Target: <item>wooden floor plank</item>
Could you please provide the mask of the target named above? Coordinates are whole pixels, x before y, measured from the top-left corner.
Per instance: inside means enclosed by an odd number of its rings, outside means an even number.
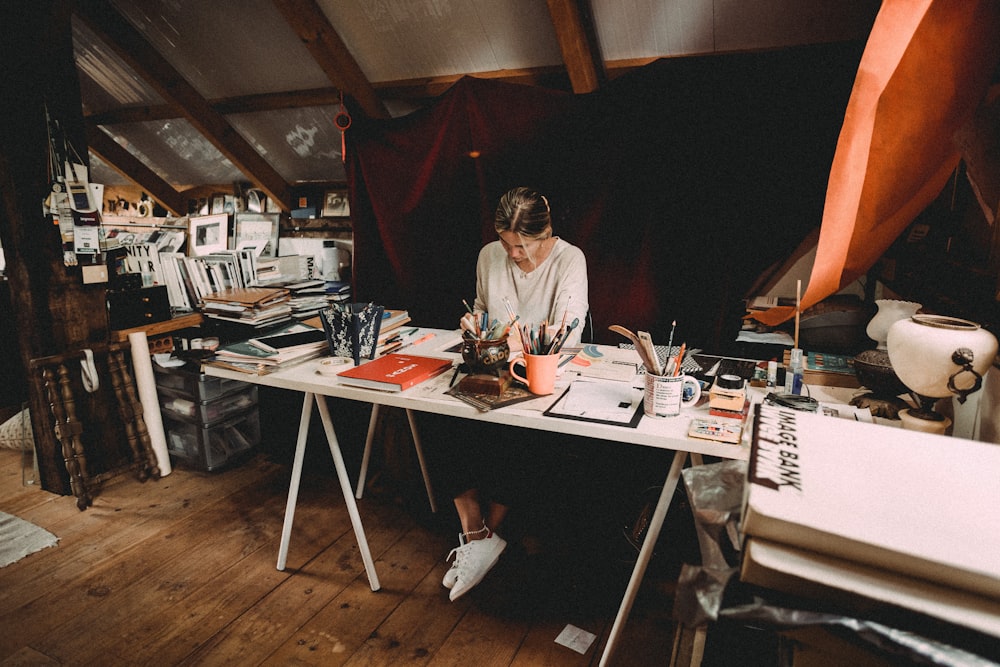
[[[403,622],[404,632],[397,634],[395,624],[387,622],[388,618],[399,617],[401,605],[413,596],[414,590],[422,580],[438,570],[445,541],[419,527],[406,530],[406,524],[413,524],[400,513],[397,517],[386,521],[387,526],[395,526],[400,538],[375,562],[382,588],[373,596],[364,576],[358,578],[306,624],[296,632],[267,660],[267,664],[336,665],[354,661],[354,654],[368,643],[377,643],[386,659],[407,655],[413,643],[405,641],[408,634],[421,627],[429,619],[409,617]],[[425,635],[419,640],[425,644],[412,648],[414,656],[429,652],[426,644],[432,638]],[[438,591],[444,591],[438,575]],[[441,594],[437,592],[439,607]]]
[[[268,544],[227,568],[220,568],[208,582],[184,600],[183,606],[170,616],[174,621],[166,625],[147,616],[137,634],[145,639],[132,653],[137,662],[153,664],[177,664],[206,645],[214,636],[269,595],[280,595],[292,589],[289,579],[295,575],[295,569],[276,570],[278,537],[276,532]],[[292,562],[306,562],[333,540],[351,530],[346,512],[332,512],[325,500],[303,503],[295,514],[300,525],[323,527],[318,531],[297,530]],[[282,493],[280,513],[273,507],[269,507],[274,530],[280,530],[285,498]],[[304,483],[301,496],[305,499],[312,498],[318,490]]]
[[[461,666],[474,665],[507,665],[511,663],[530,627],[529,623],[520,619],[499,618],[482,612],[478,607],[471,604],[467,612],[434,657],[433,664]]]
[[[121,568],[113,568],[115,583],[108,582],[100,594],[105,598],[104,612],[99,616],[70,618],[33,645],[49,655],[84,663],[99,662],[103,655],[114,653],[122,637],[140,638],[143,607],[152,606],[169,615],[177,605],[186,606],[188,596],[213,581],[217,571],[240,562],[248,554],[273,545],[280,532],[280,522],[268,518],[280,504],[277,497],[260,504],[253,501],[260,496],[257,488],[243,488],[238,492],[191,515],[168,531],[151,536],[142,546],[122,555],[120,559],[142,573],[135,580]],[[147,559],[144,554],[154,555],[154,559]]]
[[[445,569],[436,565],[420,581],[410,594],[382,623],[344,664],[354,667],[367,666],[388,666],[400,664],[434,664],[439,650],[468,609],[471,603],[469,598],[461,598],[455,602],[448,600],[448,591],[440,584]]]
[[[286,572],[274,569],[290,469],[261,455],[227,472],[211,474],[181,469],[157,481],[144,484],[127,475],[109,480],[96,496],[94,506],[80,513],[74,499],[20,486],[20,452],[0,451],[0,500],[18,507],[16,514],[56,533],[60,543],[0,570],[0,664],[180,665],[184,664],[307,665],[529,665],[579,666],[596,664],[619,600],[588,599],[587,591],[608,574],[593,563],[532,562],[518,544],[511,544],[495,570],[467,595],[452,603],[440,580],[447,568],[444,557],[454,544],[453,509],[445,507],[441,516],[429,517],[423,505],[372,494],[359,504],[384,590],[371,593],[338,484],[327,462],[311,463],[303,479]],[[670,649],[669,597],[651,595],[644,585],[614,665],[665,665]],[[600,635],[586,655],[580,655],[553,642],[567,622]]]
[[[280,647],[291,634],[304,625],[357,578],[365,576],[354,532],[345,532],[332,544],[295,571],[295,576],[224,629],[207,644],[189,657],[183,664],[200,664],[210,656],[212,664],[230,664],[235,665],[258,664],[265,660]],[[399,539],[398,511],[379,512],[370,510],[367,502],[360,502],[360,511],[365,523],[365,531],[373,557],[377,559],[393,543]]]
[[[186,519],[190,514],[219,501],[235,490],[259,483],[263,468],[249,466],[215,478],[179,471],[148,486],[129,480],[110,485],[95,501],[94,506],[80,513],[71,498],[54,496],[52,501],[32,512],[26,512],[21,517],[53,532],[60,540],[58,548],[43,560],[30,557],[10,568],[0,569],[0,620],[10,613],[16,618],[25,618],[27,606],[38,600],[35,613],[48,617],[47,604],[57,600],[65,601],[67,593],[79,589],[82,581],[89,581],[93,590],[103,590],[108,584],[93,582],[93,575],[109,564],[120,570],[122,563],[117,560],[121,554],[135,549],[136,545],[165,531]],[[138,555],[146,562],[154,561],[162,556],[151,553]],[[258,465],[281,475],[280,467],[263,462]],[[2,585],[15,576],[20,585],[15,587]],[[141,573],[142,566],[129,561],[132,571]],[[120,584],[121,571],[111,575]]]

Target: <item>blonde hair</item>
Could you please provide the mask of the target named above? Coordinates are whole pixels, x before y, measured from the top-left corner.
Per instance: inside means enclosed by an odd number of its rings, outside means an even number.
[[[528,187],[517,187],[510,190],[502,196],[496,210],[495,219],[495,228],[497,232],[512,231],[520,236],[532,239],[543,239],[552,236],[551,223],[551,215],[548,202],[544,195]]]

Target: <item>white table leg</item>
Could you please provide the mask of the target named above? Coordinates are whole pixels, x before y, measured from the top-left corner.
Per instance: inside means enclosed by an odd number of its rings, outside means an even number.
[[[374,403],[371,406],[371,413],[363,454],[355,495],[356,499],[361,499],[363,495],[373,442],[380,406]]]
[[[427,465],[425,459],[414,413],[411,409],[406,409],[406,414],[408,419],[416,453],[427,493],[431,511],[437,513],[437,508],[430,477]]]
[[[333,426],[328,407],[324,395],[314,395],[315,399],[322,421],[331,453],[333,457],[344,500],[351,520],[371,589],[375,591],[380,590],[380,585],[363,526],[341,451]]]
[[[618,612],[609,635],[600,663],[601,667],[606,667],[614,653],[636,597],[647,567],[655,546],[687,456],[687,452],[676,451],[664,485],[648,527],[646,536],[644,540]]]
[[[301,476],[313,402],[313,393],[304,394],[299,428],[291,475],[281,536],[277,564],[277,569],[282,572],[285,568],[290,539]]]

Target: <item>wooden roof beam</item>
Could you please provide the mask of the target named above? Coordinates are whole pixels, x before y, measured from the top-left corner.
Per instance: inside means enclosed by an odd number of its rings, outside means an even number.
[[[290,186],[278,173],[228,122],[222,115],[183,78],[107,0],[79,0],[74,11],[100,38],[162,97],[178,107],[184,117],[200,132],[251,181],[287,211],[291,208]]]
[[[322,69],[334,86],[355,99],[367,115],[376,118],[389,118],[388,111],[349,50],[315,0],[272,0],[276,8],[281,12],[292,29],[298,34],[316,62]]]
[[[103,131],[93,125],[87,124],[85,129],[89,149],[111,167],[140,187],[165,208],[178,217],[187,215],[187,198],[176,190]]]
[[[588,93],[598,89],[606,82],[607,78],[587,0],[547,0],[548,8],[566,68],[575,93]]]

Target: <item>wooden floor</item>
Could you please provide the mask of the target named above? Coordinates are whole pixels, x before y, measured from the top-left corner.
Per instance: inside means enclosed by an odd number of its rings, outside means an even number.
[[[20,452],[0,449],[0,509],[46,528],[59,538],[58,546],[33,554],[0,570],[0,665],[177,665],[181,664],[286,665],[597,665],[626,580],[615,568],[588,570],[536,561],[514,545],[481,585],[453,603],[440,582],[447,567],[444,558],[457,540],[449,521],[414,509],[391,494],[368,494],[359,504],[383,589],[376,593],[370,591],[342,498],[333,475],[312,473],[304,477],[286,572],[277,571],[275,564],[290,468],[261,454],[239,466],[217,474],[178,469],[163,479],[141,483],[129,475],[115,477],[101,487],[91,508],[78,512],[73,499],[21,485]],[[668,583],[649,580],[642,590],[614,665],[668,665],[673,637]],[[553,642],[568,623],[598,636],[584,656]]]

